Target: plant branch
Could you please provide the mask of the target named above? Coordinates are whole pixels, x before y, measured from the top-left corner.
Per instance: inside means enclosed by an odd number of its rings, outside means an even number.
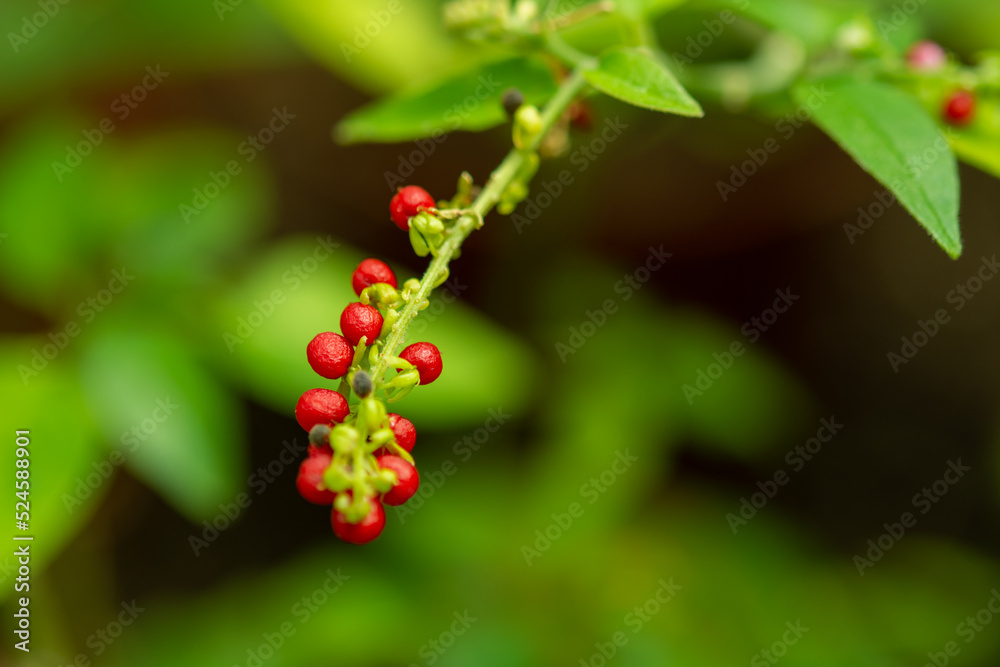
[[[446,278],[449,264],[467,237],[480,226],[481,222],[497,203],[503,193],[513,180],[528,155],[536,151],[544,137],[555,124],[567,107],[586,84],[584,73],[591,65],[585,62],[564,79],[556,93],[545,107],[541,115],[541,129],[523,149],[512,149],[490,177],[486,185],[469,207],[470,213],[460,217],[450,229],[449,233],[421,279],[419,288],[413,293],[390,332],[371,374],[376,386],[381,386],[383,374],[388,370],[388,359],[396,355],[396,349],[402,344],[409,326],[435,287]]]

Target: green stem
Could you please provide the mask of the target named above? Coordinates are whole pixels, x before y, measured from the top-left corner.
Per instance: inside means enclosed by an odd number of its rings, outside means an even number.
[[[541,130],[523,150],[512,149],[500,165],[491,175],[486,185],[470,206],[471,214],[460,217],[455,223],[422,278],[418,290],[411,295],[385,342],[377,363],[371,372],[375,385],[380,386],[390,358],[396,355],[396,350],[404,340],[408,327],[416,317],[421,305],[428,297],[434,288],[445,276],[450,262],[466,238],[478,227],[480,222],[498,202],[502,194],[511,183],[528,155],[536,151],[547,133],[556,123],[566,108],[586,84],[584,72],[592,66],[589,62],[580,64],[562,83],[541,114]]]

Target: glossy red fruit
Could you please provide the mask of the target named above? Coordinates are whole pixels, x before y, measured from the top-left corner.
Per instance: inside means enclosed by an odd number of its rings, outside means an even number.
[[[938,69],[946,63],[947,59],[947,55],[944,49],[936,43],[928,40],[915,42],[909,49],[906,56],[906,60],[911,67],[915,69],[928,71]]]
[[[338,392],[321,388],[307,390],[300,398],[295,409],[295,415],[299,424],[308,432],[317,424],[329,424],[342,422],[349,414],[349,408],[347,400]]]
[[[345,337],[333,332],[323,332],[314,337],[307,347],[307,360],[314,371],[324,378],[335,379],[342,377],[347,373],[353,360],[354,350],[352,346]]]
[[[379,337],[383,324],[383,317],[375,307],[355,302],[348,305],[341,314],[340,325],[345,338],[353,345],[357,345],[363,336],[367,337],[366,344],[371,345]]]
[[[397,289],[397,280],[391,268],[385,263],[378,259],[370,258],[362,261],[352,275],[352,286],[356,294],[360,296],[362,291],[371,285],[378,283],[386,283]]]
[[[417,435],[415,427],[411,421],[395,413],[389,413],[388,416],[390,426],[400,447],[411,453],[415,445]]]
[[[425,342],[419,342],[406,347],[398,356],[412,364],[418,370],[420,386],[429,384],[438,378],[442,371],[442,360],[438,348],[433,344]]]
[[[323,474],[332,462],[332,454],[319,451],[302,461],[296,480],[297,490],[304,499],[312,503],[322,505],[330,505],[334,502],[336,494],[332,491],[326,488],[323,482]]]
[[[401,505],[409,500],[416,492],[419,486],[419,475],[415,467],[400,457],[390,454],[377,457],[376,461],[381,469],[391,470],[397,476],[397,482],[392,489],[383,495],[383,502],[391,506]]]
[[[379,499],[372,498],[368,500],[372,508],[366,517],[358,524],[350,524],[341,512],[334,510],[331,519],[333,530],[336,536],[347,542],[355,544],[365,544],[377,538],[381,533],[385,525],[385,511]]]
[[[975,95],[971,91],[963,90],[959,90],[954,92],[946,99],[943,110],[943,114],[945,121],[952,125],[961,126],[969,124],[975,115],[976,101]]]
[[[407,186],[399,189],[390,202],[390,215],[393,222],[402,230],[409,231],[409,218],[419,213],[421,209],[430,209],[435,207],[436,203],[429,193],[419,186]]]

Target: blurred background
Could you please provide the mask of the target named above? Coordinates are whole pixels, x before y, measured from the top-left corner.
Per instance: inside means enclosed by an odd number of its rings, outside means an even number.
[[[392,3],[294,0],[3,1],[0,13],[0,297],[2,396],[7,431],[31,429],[32,653],[15,651],[8,632],[0,661],[23,665],[186,666],[592,665],[987,666],[1000,658],[1000,592],[997,477],[1000,285],[981,281],[1000,246],[1000,187],[985,173],[962,167],[963,258],[952,262],[899,206],[887,206],[861,234],[847,233],[883,190],[817,130],[803,126],[725,203],[716,184],[777,131],[773,116],[730,112],[708,99],[703,121],[660,116],[595,97],[592,131],[573,131],[571,150],[601,151],[596,160],[563,158],[542,164],[535,192],[568,168],[573,181],[526,226],[496,215],[467,242],[447,284],[412,334],[440,346],[447,370],[433,387],[419,388],[394,408],[415,423],[422,493],[403,509],[390,511],[384,536],[364,548],[341,543],[330,533],[329,510],[302,502],[293,483],[307,439],[291,415],[298,395],[319,383],[305,362],[304,345],[319,331],[336,330],[354,266],[366,255],[388,260],[402,280],[424,271],[386,211],[399,177],[447,198],[463,169],[482,182],[508,149],[508,128],[446,135],[432,142],[341,146],[332,139],[334,123],[378,95],[421,84],[487,57],[443,33],[437,0]],[[904,29],[937,40],[961,57],[998,45],[1000,6],[986,0],[921,4]],[[681,50],[720,7],[685,3],[656,24],[666,51]],[[741,52],[754,30],[743,23],[712,45],[703,62]],[[0,555],[0,592],[10,624],[16,558]],[[598,140],[609,120],[622,128],[612,140]],[[926,324],[941,308],[949,319],[935,329]],[[0,457],[13,470],[12,436]],[[45,10],[34,33],[24,22]],[[860,8],[893,12],[890,2]]]

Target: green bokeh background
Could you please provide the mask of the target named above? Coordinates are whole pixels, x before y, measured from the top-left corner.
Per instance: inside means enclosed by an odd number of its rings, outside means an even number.
[[[664,117],[595,99],[596,132],[572,135],[576,146],[590,145],[606,120],[619,119],[627,128],[582,172],[564,160],[543,164],[539,184],[570,167],[575,181],[528,227],[493,215],[452,266],[452,299],[434,301],[416,332],[442,348],[446,373],[396,406],[416,424],[424,493],[404,512],[390,511],[384,537],[363,549],[333,539],[327,510],[301,502],[284,451],[301,451],[306,439],[290,414],[300,392],[318,384],[302,353],[314,333],[336,328],[354,266],[363,256],[382,256],[406,279],[425,266],[386,217],[390,174],[416,150],[422,161],[408,178],[445,197],[463,169],[483,181],[509,145],[506,129],[454,134],[437,143],[339,146],[330,137],[335,122],[376,95],[429,81],[490,56],[443,34],[437,1],[411,0],[355,54],[343,49],[386,3],[337,0],[147,1],[71,0],[16,52],[6,36],[0,51],[0,384],[6,436],[1,468],[12,471],[14,429],[31,429],[32,650],[28,657],[12,649],[14,557],[0,553],[5,635],[0,661],[26,665],[189,666],[604,665],[599,646],[625,637],[606,664],[692,667],[755,664],[798,621],[809,630],[779,657],[787,666],[921,666],[952,641],[961,650],[949,664],[986,667],[1000,659],[1000,621],[968,635],[959,626],[986,606],[1000,580],[996,481],[1000,287],[989,283],[897,374],[885,359],[964,282],[1000,247],[1000,187],[980,171],[962,168],[964,258],[951,262],[898,206],[851,244],[843,230],[880,188],[815,130],[801,130],[730,202],[720,202],[715,183],[774,131],[773,121],[708,105],[704,121]],[[962,56],[997,45],[1000,7],[985,0],[922,4],[905,28],[910,35],[928,34]],[[654,1],[681,7],[656,25],[666,49],[681,48],[716,6]],[[853,559],[908,510],[918,522],[861,576]],[[735,535],[726,518],[781,469],[791,477]],[[911,500],[959,459],[972,469],[924,515]],[[832,416],[845,427],[798,472],[784,459]],[[752,344],[740,330],[787,288],[800,299]],[[736,340],[748,349],[692,404],[683,393]],[[627,300],[614,286],[661,246],[672,258]],[[123,119],[112,104],[158,65],[168,75]],[[52,168],[107,117],[115,126],[69,174]],[[578,350],[561,358],[559,348],[609,298],[617,308]],[[251,162],[242,143],[270,122],[277,108],[295,116]],[[38,3],[7,0],[0,7],[3,35],[19,30]],[[226,182],[197,214],[186,211],[214,180]],[[144,610],[118,635],[117,616],[131,602]],[[680,587],[668,603],[648,603],[666,580]],[[106,291],[116,272],[134,277],[113,297]],[[332,595],[323,591],[332,571],[346,577]],[[476,619],[453,636],[455,613]],[[509,416],[491,433],[491,410]],[[635,463],[609,473],[626,451]],[[219,176],[234,159],[240,173]]]

